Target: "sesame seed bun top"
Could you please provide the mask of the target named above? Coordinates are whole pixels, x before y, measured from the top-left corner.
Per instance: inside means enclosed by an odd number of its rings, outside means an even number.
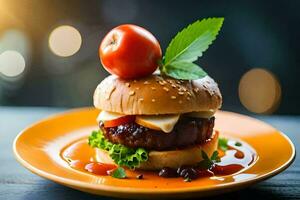
[[[94,94],[94,104],[96,108],[106,111],[130,115],[142,115],[165,114],[171,114],[216,110],[221,107],[222,97],[217,84],[213,79],[208,76],[201,79],[193,80],[190,81],[178,80],[168,77],[164,77],[158,74],[154,74],[137,80],[124,80],[112,75],[109,76],[102,81],[97,87]]]

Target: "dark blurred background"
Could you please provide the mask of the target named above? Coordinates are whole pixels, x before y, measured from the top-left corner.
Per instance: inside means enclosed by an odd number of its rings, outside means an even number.
[[[72,0],[0,0],[0,105],[19,106],[50,106],[69,107],[92,106],[92,93],[96,86],[108,73],[101,67],[98,56],[98,46],[105,34],[115,26],[125,23],[132,23],[144,27],[154,34],[161,44],[163,51],[174,35],[184,27],[196,20],[207,17],[221,16],[225,17],[224,25],[217,39],[197,62],[202,67],[218,82],[224,98],[223,109],[245,113],[251,112],[265,114],[300,114],[300,108],[298,104],[300,100],[299,61],[300,45],[299,41],[300,31],[300,1],[202,1],[191,0],[173,1],[145,0],[92,0],[86,1]]]

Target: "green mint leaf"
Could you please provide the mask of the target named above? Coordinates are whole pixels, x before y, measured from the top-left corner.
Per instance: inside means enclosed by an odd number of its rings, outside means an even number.
[[[205,160],[206,159],[203,160],[198,163],[198,167],[203,170],[210,169],[211,168],[213,164],[210,160],[211,159]]]
[[[120,144],[116,144],[112,143],[106,139],[101,131],[101,130],[97,131],[93,131],[89,138],[89,146],[94,147],[102,149],[108,151],[109,156],[113,159],[116,164],[120,166],[124,166],[128,167],[132,169],[141,165],[139,164],[148,160],[148,153],[145,149],[141,148],[133,149]]]
[[[199,168],[205,170],[207,169],[211,169],[215,163],[220,162],[221,160],[219,156],[218,155],[218,151],[214,151],[210,159],[207,154],[202,150],[201,152],[203,160],[198,163]]]
[[[215,161],[219,158],[219,154],[218,151],[214,151],[210,158],[210,160]]]
[[[218,143],[218,148],[222,150],[223,151],[227,151],[228,149],[228,139],[224,138],[219,138]]]
[[[174,62],[164,68],[164,73],[171,77],[176,78],[174,79],[190,80],[202,78],[206,76],[207,75],[205,71],[197,65],[193,63],[189,62]]]
[[[219,153],[216,149],[216,151],[214,151],[212,157],[211,158],[212,162],[216,163],[221,162],[221,158],[219,157]]]
[[[195,61],[200,57],[201,57],[203,52],[208,49],[209,45],[214,41],[223,23],[224,18],[208,18],[200,21],[197,21],[187,27],[180,32],[173,38],[166,51],[160,70],[165,74],[171,76],[170,74],[172,63],[182,63],[187,62],[191,63]],[[203,77],[202,74],[196,74],[191,78],[196,79]],[[175,77],[181,79],[186,78],[183,73],[183,76]],[[180,73],[176,73],[180,75]]]
[[[205,160],[209,160],[209,158],[206,152],[202,150],[201,153],[203,159]]]
[[[237,143],[236,141],[235,146],[242,146],[242,143],[238,142]]]
[[[111,174],[111,176],[115,178],[122,179],[126,178],[126,173],[124,169],[125,168],[119,167],[114,170],[113,171]]]
[[[164,64],[168,66],[171,62],[180,61],[194,62],[198,57],[202,56],[202,54],[215,39],[223,23],[224,18],[209,18],[199,21],[199,20],[191,24],[176,35],[169,45],[166,51],[164,58]]]
[[[210,169],[213,164],[213,163],[206,153],[206,152],[202,150],[201,153],[203,160],[198,163],[198,166],[202,169]]]

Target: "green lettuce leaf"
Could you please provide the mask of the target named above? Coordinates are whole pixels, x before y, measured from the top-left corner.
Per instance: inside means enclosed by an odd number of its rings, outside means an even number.
[[[103,134],[100,129],[99,131],[93,131],[89,138],[89,146],[94,147],[102,149],[108,151],[108,153],[117,165],[121,166],[125,166],[130,168],[134,168],[139,166],[142,162],[144,162],[148,160],[148,153],[145,149],[141,148],[133,149],[120,144],[116,144],[112,143],[106,139],[103,135]]]

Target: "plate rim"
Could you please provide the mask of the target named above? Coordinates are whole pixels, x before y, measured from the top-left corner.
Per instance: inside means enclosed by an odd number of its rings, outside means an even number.
[[[286,169],[294,162],[296,155],[296,150],[294,145],[290,138],[282,132],[269,124],[256,118],[241,114],[229,111],[220,110],[219,112],[231,114],[236,115],[253,120],[268,126],[276,130],[289,144],[292,150],[292,153],[290,157],[284,164],[277,168],[269,172],[256,177],[251,179],[242,180],[237,182],[221,183],[213,187],[209,186],[194,187],[176,188],[165,188],[156,190],[149,188],[135,188],[132,191],[132,187],[125,187],[111,186],[100,184],[89,183],[68,178],[64,178],[47,172],[39,169],[33,166],[28,162],[22,158],[19,154],[16,146],[19,138],[26,132],[30,129],[39,124],[58,117],[68,114],[77,113],[75,112],[94,110],[94,107],[84,107],[80,108],[71,109],[50,115],[35,122],[28,126],[18,133],[13,142],[13,150],[14,156],[19,163],[28,170],[37,175],[44,178],[66,186],[80,188],[88,189],[97,190],[109,193],[128,194],[149,194],[150,191],[152,195],[159,194],[179,194],[183,193],[206,192],[218,190],[225,190],[230,188],[233,186],[237,186],[238,188],[242,188],[267,179],[272,177],[278,174]]]

